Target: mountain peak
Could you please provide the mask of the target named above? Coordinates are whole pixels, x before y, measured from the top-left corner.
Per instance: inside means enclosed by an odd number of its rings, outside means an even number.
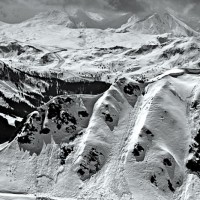
[[[140,32],[146,34],[155,34],[155,35],[159,34],[170,33],[176,36],[190,36],[199,35],[199,34],[183,22],[169,12],[156,12],[139,20],[135,22],[136,21],[128,21],[127,24],[126,24],[121,27],[123,31],[135,31]]]

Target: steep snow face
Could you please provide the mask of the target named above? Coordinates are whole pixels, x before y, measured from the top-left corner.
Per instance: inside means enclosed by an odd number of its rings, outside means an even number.
[[[199,103],[199,74],[191,74],[186,70],[170,70],[165,76],[143,83],[137,81],[130,78],[124,78],[117,81],[102,95],[95,96],[87,95],[67,95],[54,98],[49,102],[32,113],[24,120],[24,124],[15,140],[3,147],[0,153],[2,175],[0,181],[1,191],[16,193],[23,193],[36,194],[40,196],[57,196],[65,198],[79,199],[99,198],[108,199],[112,198],[117,199],[150,199],[177,200],[183,197],[187,200],[200,198],[199,193],[199,187],[193,187],[200,183],[199,174],[199,121],[198,117]]]
[[[170,33],[177,36],[192,36],[199,35],[198,32],[195,31],[183,22],[178,19],[174,16],[168,13],[154,13],[154,14],[147,17],[141,20],[135,21],[135,18],[130,19],[127,24],[123,25],[120,30],[123,31],[134,31],[132,30],[138,31],[142,33],[149,34],[157,34]]]

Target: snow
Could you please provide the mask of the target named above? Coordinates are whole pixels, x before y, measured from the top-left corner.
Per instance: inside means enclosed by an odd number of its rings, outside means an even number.
[[[199,158],[199,104],[200,100],[199,85],[199,48],[200,44],[198,34],[171,14],[154,14],[143,19],[129,14],[121,14],[108,19],[105,14],[81,10],[75,10],[70,13],[55,11],[40,14],[29,20],[20,24],[12,25],[6,25],[1,29],[0,40],[5,41],[0,44],[0,75],[1,109],[0,116],[7,120],[10,126],[14,126],[16,121],[22,121],[21,115],[29,114],[24,118],[22,126],[13,140],[0,145],[0,199],[43,199],[78,199],[153,200],[183,200],[200,199]],[[96,81],[95,88],[89,88],[86,94],[70,94],[70,88],[64,88],[65,80],[74,82],[87,81],[79,85],[80,89],[89,82]],[[102,81],[110,84],[102,93],[95,94],[91,93],[101,87]],[[116,18],[120,20],[115,28],[104,29],[111,21],[115,22]],[[194,170],[194,162],[198,168]],[[23,107],[28,107],[20,112]]]
[[[1,113],[0,112],[0,116],[5,117],[3,118],[7,119],[9,125],[14,126],[15,126],[15,121],[20,121],[21,123],[22,119],[23,118],[18,117],[14,117]]]
[[[188,26],[183,22],[178,19],[173,15],[169,13],[164,13],[160,12],[162,13],[154,13],[154,14],[144,18],[145,19],[141,19],[137,20],[138,19],[133,16],[127,23],[128,24],[123,25],[120,29],[121,32],[136,30],[142,33],[151,34],[155,34],[172,33],[173,35],[186,36],[191,36],[195,35],[197,36],[200,34]]]
[[[102,195],[106,199],[111,196],[118,199],[125,198],[124,191],[128,200],[132,197],[139,199],[145,197],[145,199],[170,199],[184,191],[184,177],[187,177],[186,169],[184,163],[187,158],[191,135],[190,134],[191,128],[188,121],[187,110],[187,104],[196,84],[199,80],[198,76],[191,78],[194,75],[185,74],[175,78],[169,73],[156,81],[149,84],[145,96],[139,95],[136,103],[131,105],[129,104],[131,98],[124,93],[123,88],[128,85],[137,83],[126,78],[113,85],[103,96],[99,97],[94,106],[88,125],[84,131],[83,135],[76,138],[73,142],[66,144],[67,140],[60,141],[55,138],[59,136],[58,128],[56,131],[54,123],[48,120],[44,121],[45,127],[49,127],[51,136],[53,136],[55,129],[57,135],[52,141],[47,142],[47,136],[42,136],[44,141],[42,149],[39,154],[35,143],[25,145],[19,144],[15,139],[0,155],[1,159],[5,160],[1,164],[3,171],[10,168],[12,173],[2,177],[1,188],[13,188],[15,192],[23,185],[23,190],[31,194],[36,192],[36,186],[34,182],[27,183],[33,177],[37,177],[38,182],[37,187],[41,193],[46,193],[52,196],[60,196],[72,198],[76,192],[77,198],[83,198],[83,196],[98,198]],[[74,151],[66,158],[65,165],[59,165],[59,146],[60,142],[68,146],[69,144],[74,146]],[[92,176],[86,172],[84,177],[78,174],[80,165],[84,163],[85,167],[95,170],[96,162],[100,162],[98,171]],[[134,147],[139,143],[145,150],[144,154],[139,157],[134,157],[132,152]],[[86,159],[89,155],[92,148],[94,148],[98,155],[103,155],[93,163]],[[21,160],[12,170],[12,162],[8,164],[9,158],[12,154],[13,163],[20,156]],[[170,159],[173,164],[171,168],[162,164],[162,160],[166,158]],[[83,96],[75,101],[80,105],[85,102],[79,100],[86,98],[88,103],[93,99]],[[63,192],[61,185],[70,180],[70,184]],[[20,167],[21,163],[26,163],[26,171],[22,172]],[[71,104],[74,115],[81,107],[75,107]],[[150,180],[151,176],[155,176],[156,182],[151,184]],[[21,186],[13,187],[16,181],[21,182]],[[106,121],[105,115],[109,115],[113,120]],[[39,125],[34,125],[37,129],[41,126],[39,121],[33,121]],[[172,183],[172,189],[168,187],[168,179]],[[26,136],[26,131],[22,129],[23,134],[17,137]],[[33,120],[38,112],[34,112],[29,116],[35,116]],[[148,129],[152,135],[145,135]],[[9,178],[11,181],[9,185],[5,184]],[[115,190],[116,184],[122,189]],[[29,117],[26,123],[31,124]],[[165,171],[161,174],[161,168]],[[79,193],[79,187],[83,188]],[[41,135],[38,140],[42,141]],[[175,193],[171,192],[174,187]],[[56,98],[50,101],[55,102]],[[45,109],[51,104],[47,104]],[[23,172],[23,176],[19,175]],[[175,70],[171,72],[178,72]]]

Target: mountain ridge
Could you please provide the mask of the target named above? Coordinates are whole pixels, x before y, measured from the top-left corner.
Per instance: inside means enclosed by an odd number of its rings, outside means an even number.
[[[120,30],[125,32],[128,31],[136,31],[147,34],[157,34],[157,35],[166,33],[170,33],[176,36],[197,36],[200,34],[194,30],[187,25],[183,22],[178,19],[173,15],[167,12],[163,13],[157,13],[157,12],[142,18],[144,19],[140,19],[137,21],[130,21],[126,24],[122,25],[122,28],[121,26]]]

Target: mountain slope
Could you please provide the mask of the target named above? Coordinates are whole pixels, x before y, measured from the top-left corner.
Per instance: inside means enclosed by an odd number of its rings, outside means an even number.
[[[136,16],[132,16],[124,27],[129,23],[128,29],[111,29],[103,30],[107,23],[113,21],[113,26],[117,26],[130,16],[126,13],[118,16],[119,21],[114,17],[106,18],[102,14],[81,10],[69,13],[55,12],[41,14],[21,24],[0,26],[0,179],[0,199],[7,200],[17,199],[36,200],[46,199],[57,200],[76,199],[135,200],[195,200],[200,199],[200,161],[200,121],[199,117],[200,107],[200,37],[189,37],[194,32],[173,16],[153,15],[139,21]],[[138,31],[135,31],[135,24],[140,24]],[[149,32],[144,34],[147,27]],[[167,33],[161,35],[157,33]]]
[[[199,33],[195,31],[183,22],[178,19],[174,16],[168,13],[155,13],[152,15],[148,16],[143,19],[138,21],[132,20],[128,21],[128,23],[122,26],[120,30],[123,31],[132,31],[130,30],[138,31],[142,33],[149,34],[157,34],[170,33],[177,36],[195,36],[199,35]]]
[[[186,70],[175,71],[171,70],[167,75],[142,84],[130,78],[121,78],[102,95],[96,96],[86,95],[62,96],[54,98],[49,102],[32,113],[24,120],[24,125],[15,139],[1,151],[0,158],[5,161],[1,165],[2,174],[0,182],[1,190],[14,193],[16,192],[34,194],[42,196],[57,196],[75,199],[79,198],[83,199],[96,198],[111,199],[129,199],[133,198],[137,200],[144,199],[149,200],[154,199],[173,200],[180,199],[187,192],[186,200],[199,198],[199,187],[193,192],[193,183],[199,184],[200,164],[198,160],[199,152],[199,134],[195,128],[200,121],[195,116],[199,109],[199,95],[199,90],[196,86],[200,78],[191,74]],[[11,168],[14,162],[16,167]],[[9,161],[12,154],[12,162]],[[11,172],[6,173],[9,168]]]
[[[25,43],[6,41],[2,42],[0,46],[0,67],[1,65],[0,75],[1,79],[0,84],[0,98],[1,102],[0,109],[0,122],[4,123],[6,120],[6,125],[7,134],[5,138],[3,135],[5,131],[0,130],[0,136],[2,136],[0,143],[8,141],[15,133],[19,124],[18,117],[22,118],[37,107],[48,101],[53,96],[69,93],[99,94],[103,92],[119,77],[127,74],[142,81],[152,78],[172,68],[177,68],[198,69],[200,61],[199,56],[200,47],[198,38],[177,38],[173,39],[166,36],[160,36],[159,38],[152,36],[150,41],[143,43],[147,38],[143,35],[138,35],[126,33],[113,33],[112,38],[108,36],[110,44],[105,42],[102,48],[98,47],[98,41],[96,44],[96,36],[92,34],[92,36],[86,34],[91,33],[98,34],[94,31],[90,32],[85,32],[87,44],[89,46],[91,42],[94,47],[69,49],[63,49],[55,47],[49,48],[33,44],[33,45]],[[94,40],[87,40],[87,37],[94,37]],[[18,124],[8,122],[12,119]],[[132,43],[129,41],[135,37],[136,38]],[[128,43],[126,44],[124,39],[125,37]],[[101,41],[108,41],[107,39]],[[143,44],[134,43],[139,42]]]

